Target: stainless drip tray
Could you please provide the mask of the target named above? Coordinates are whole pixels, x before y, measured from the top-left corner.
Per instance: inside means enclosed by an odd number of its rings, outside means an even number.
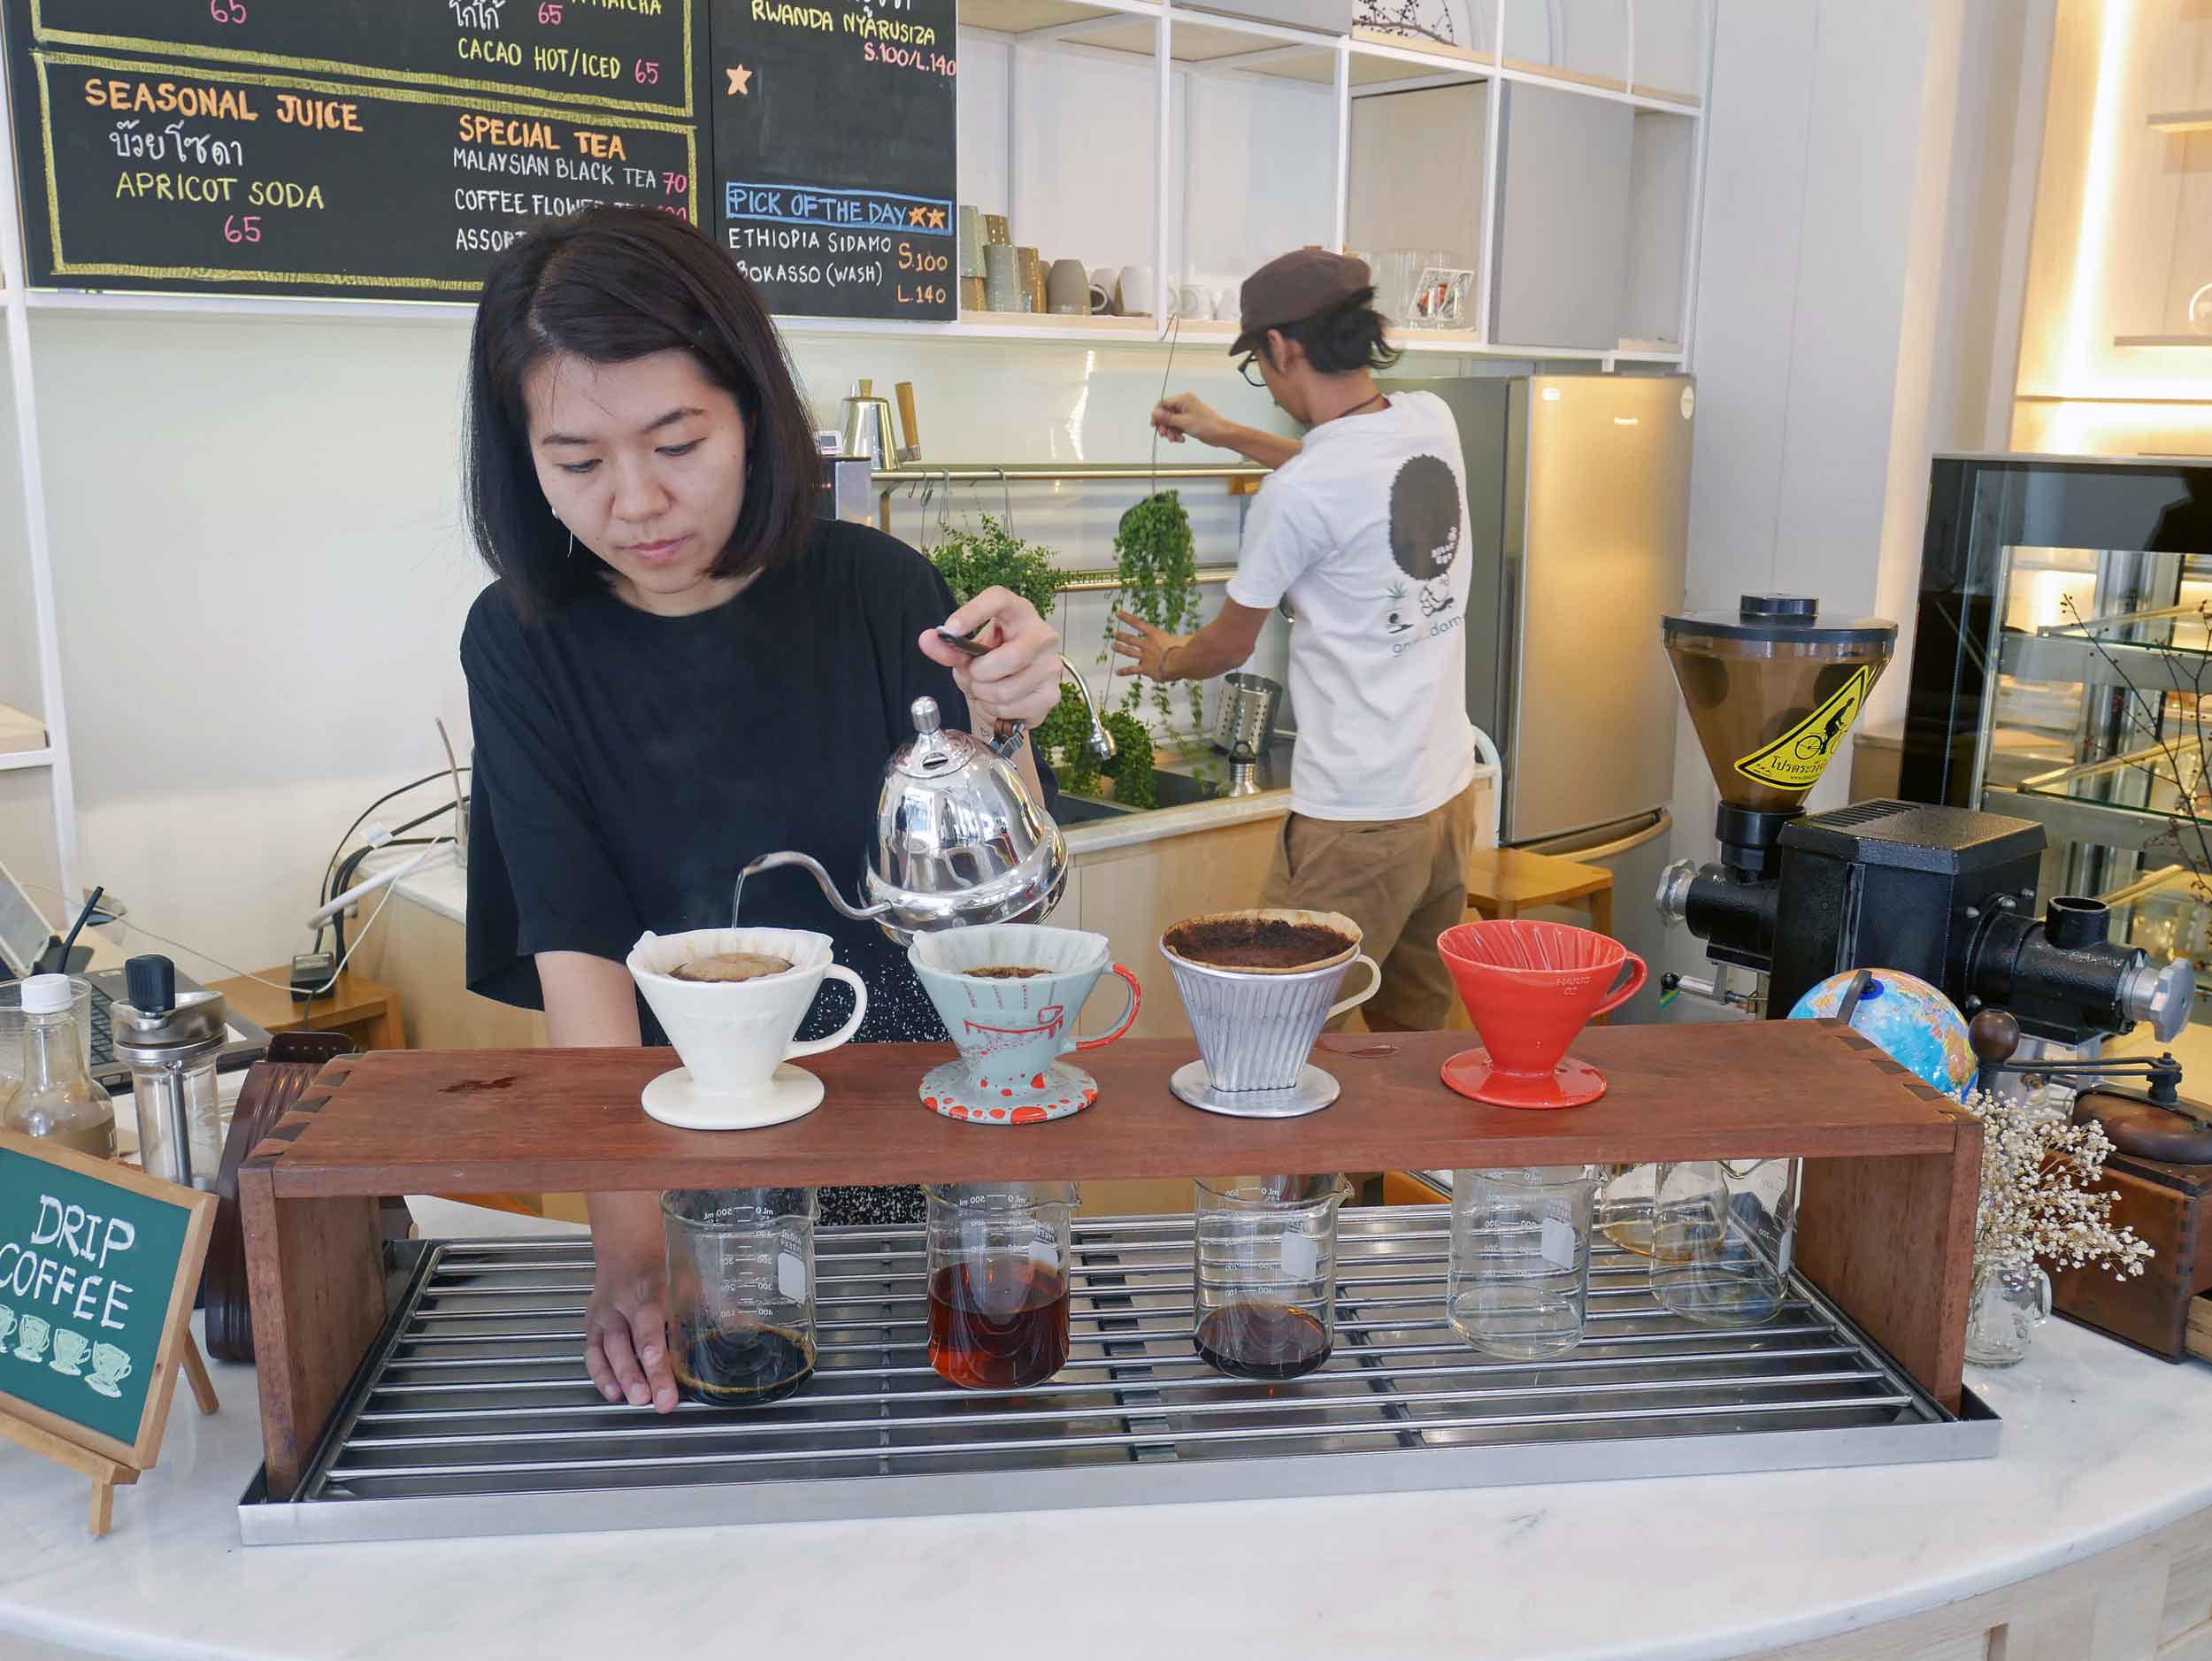
[[[1650,1298],[1642,1260],[1604,1247],[1593,1264],[1588,1341],[1566,1358],[1535,1365],[1491,1361],[1460,1341],[1443,1319],[1448,1215],[1443,1207],[1395,1207],[1341,1214],[1336,1347],[1325,1368],[1289,1384],[1256,1385],[1217,1375],[1192,1353],[1192,1235],[1187,1216],[1077,1221],[1071,1362],[1043,1387],[998,1395],[961,1391],[928,1367],[923,1242],[920,1228],[825,1228],[818,1232],[818,1371],[799,1394],[768,1407],[733,1411],[686,1403],[668,1417],[603,1402],[581,1372],[580,1325],[592,1265],[584,1239],[437,1242],[427,1246],[292,1502],[270,1503],[257,1480],[240,1508],[249,1545],[1252,1498],[1989,1457],[2001,1426],[1978,1402],[1955,1417],[1916,1387],[1821,1296],[1801,1282],[1774,1322],[1722,1334],[1677,1320]]]

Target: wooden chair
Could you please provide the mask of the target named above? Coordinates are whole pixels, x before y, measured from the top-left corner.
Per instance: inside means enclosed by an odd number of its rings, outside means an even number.
[[[1486,919],[1509,919],[1544,906],[1576,906],[1585,911],[1594,932],[1611,934],[1612,873],[1609,869],[1562,857],[1499,847],[1473,850],[1467,862],[1468,904]]]

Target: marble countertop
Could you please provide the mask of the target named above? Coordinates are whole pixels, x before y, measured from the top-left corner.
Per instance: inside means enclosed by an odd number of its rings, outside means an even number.
[[[1479,1654],[1487,1661],[1677,1660],[1741,1655],[1871,1625],[1994,1588],[2099,1552],[2212,1504],[2212,1371],[2152,1360],[2083,1329],[2054,1320],[2023,1367],[1968,1377],[2006,1421],[2001,1453],[1985,1462],[1316,1499],[376,1545],[242,1548],[234,1509],[258,1461],[251,1372],[216,1366],[225,1411],[204,1420],[180,1390],[159,1468],[116,1496],[116,1533],[96,1544],[85,1535],[83,1480],[0,1443],[0,1632],[96,1654],[151,1657],[349,1657],[357,1661],[685,1654],[702,1643],[794,1655],[973,1658],[979,1620],[1059,1658],[1211,1653],[1294,1661],[1351,1654]]]

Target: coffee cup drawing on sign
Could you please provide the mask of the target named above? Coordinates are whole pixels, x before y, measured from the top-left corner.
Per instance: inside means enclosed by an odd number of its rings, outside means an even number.
[[[50,1365],[50,1370],[71,1377],[81,1377],[82,1365],[91,1347],[91,1341],[81,1333],[63,1328],[53,1334],[53,1358]]]
[[[4,1353],[7,1340],[16,1326],[17,1319],[13,1311],[6,1305],[0,1305],[0,1353]]]
[[[13,1353],[19,1359],[38,1363],[44,1359],[51,1326],[45,1319],[35,1315],[25,1314],[20,1319],[18,1334],[18,1345]]]
[[[119,1385],[133,1372],[133,1364],[127,1354],[116,1346],[105,1342],[93,1345],[91,1355],[94,1376],[85,1380],[88,1388],[105,1396],[115,1398],[120,1396]]]

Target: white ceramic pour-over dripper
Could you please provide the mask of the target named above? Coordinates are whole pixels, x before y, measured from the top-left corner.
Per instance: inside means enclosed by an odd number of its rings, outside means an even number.
[[[789,1062],[834,1049],[849,1041],[867,1012],[868,993],[857,976],[833,962],[831,939],[812,932],[757,928],[699,930],[664,936],[642,934],[627,958],[627,968],[684,1065],[649,1082],[641,1100],[649,1116],[680,1127],[708,1130],[751,1129],[782,1123],[810,1112],[824,1099],[821,1081]],[[741,982],[684,980],[674,977],[674,969],[706,957],[742,952],[782,958],[794,965],[789,972]],[[826,978],[837,978],[851,986],[856,1007],[842,1028],[825,1040],[795,1043],[794,1036]]]

